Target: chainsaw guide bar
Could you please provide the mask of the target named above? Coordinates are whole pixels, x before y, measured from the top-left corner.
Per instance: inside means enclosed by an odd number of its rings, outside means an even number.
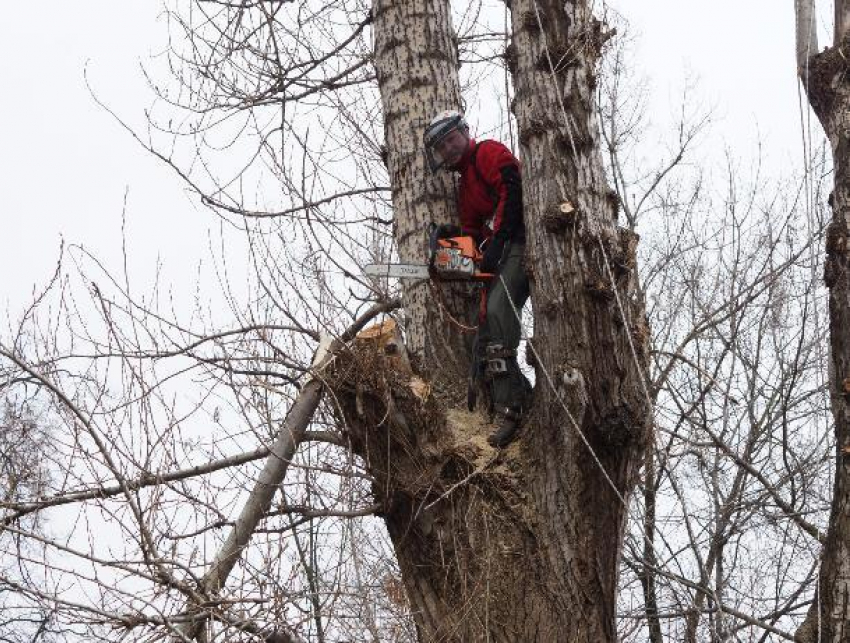
[[[370,264],[364,267],[364,273],[370,276],[377,277],[411,279],[430,279],[429,267],[426,265],[404,264]]]

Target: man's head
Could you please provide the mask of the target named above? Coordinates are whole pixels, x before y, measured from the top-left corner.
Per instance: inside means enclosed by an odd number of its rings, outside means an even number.
[[[461,113],[453,110],[447,110],[439,113],[427,126],[424,133],[424,142],[429,165],[433,172],[443,168],[453,169],[460,161],[469,146],[469,127]]]

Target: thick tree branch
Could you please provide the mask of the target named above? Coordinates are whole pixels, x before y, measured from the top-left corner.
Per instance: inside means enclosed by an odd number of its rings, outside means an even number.
[[[361,316],[340,338],[320,345],[311,370],[313,376],[302,388],[295,402],[289,411],[264,467],[236,523],[215,558],[213,564],[200,583],[202,592],[207,595],[214,595],[220,590],[260,522],[266,516],[274,496],[285,477],[295,452],[303,440],[308,426],[319,404],[325,387],[322,372],[334,359],[337,352],[369,322],[376,316],[394,309],[401,305],[398,299],[374,307]],[[202,617],[181,629],[181,633],[192,639],[197,637],[206,619]]]
[[[808,85],[809,75],[809,68],[811,57],[818,52],[818,47],[815,17],[815,0],[795,0],[796,22],[796,57],[799,76],[804,84]]]

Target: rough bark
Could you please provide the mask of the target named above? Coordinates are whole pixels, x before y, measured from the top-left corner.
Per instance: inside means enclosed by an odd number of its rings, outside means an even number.
[[[430,119],[441,110],[461,108],[461,98],[458,75],[457,40],[451,25],[449,3],[444,0],[375,0],[372,9],[374,32],[374,61],[384,114],[386,161],[391,184],[394,215],[393,230],[401,262],[424,263],[427,258],[426,228],[430,222],[445,223],[456,221],[456,193],[454,179],[446,172],[432,173],[428,169],[422,145],[423,132]],[[468,362],[462,339],[463,333],[449,318],[447,311],[456,319],[466,323],[469,294],[465,288],[442,287],[442,297],[437,297],[429,284],[406,282],[404,292],[407,349],[423,369],[455,381],[467,371]]]
[[[399,563],[403,581],[421,641],[558,641],[558,624],[573,616],[553,612],[557,583],[551,583],[536,537],[536,515],[528,494],[526,471],[531,464],[514,445],[501,460],[485,442],[488,427],[481,415],[456,409],[447,410],[443,401],[432,394],[423,400],[411,384],[411,374],[401,370],[392,358],[362,347],[348,364],[341,363],[334,387],[347,412],[346,419],[353,450],[364,459],[375,480],[373,492],[384,507],[384,517]]]
[[[525,213],[529,234],[527,249],[535,314],[535,345],[540,356],[538,382],[546,377],[541,368],[548,368],[558,391],[537,384],[537,415],[528,446],[541,463],[530,471],[536,508],[544,520],[539,540],[547,544],[549,565],[560,573],[562,610],[581,608],[582,618],[562,630],[561,641],[615,641],[615,591],[627,509],[624,503],[633,489],[649,436],[651,407],[645,384],[648,330],[642,303],[636,293],[635,235],[616,227],[618,200],[607,183],[601,158],[595,106],[596,64],[608,32],[593,16],[586,1],[515,0],[512,5],[513,42],[507,59],[514,69],[515,101],[524,168]],[[562,396],[596,456],[598,463],[556,397]]]
[[[831,200],[833,216],[826,233],[826,258],[824,279],[829,291],[830,355],[829,373],[832,410],[835,422],[836,443],[834,491],[828,530],[822,554],[819,584],[816,598],[803,624],[796,633],[797,641],[825,643],[850,642],[850,258],[848,254],[848,238],[850,234],[850,83],[848,79],[849,66],[846,52],[850,51],[850,2],[835,0],[836,40],[833,46],[808,58],[797,58],[810,103],[824,128],[832,149],[834,170],[834,188]]]
[[[456,408],[437,386],[429,396],[418,378],[439,379],[429,364],[449,347],[437,342],[441,322],[414,292],[407,292],[407,342],[417,360],[399,360],[397,345],[364,341],[338,363],[331,383],[353,450],[365,461],[395,549],[421,641],[615,641],[615,594],[628,500],[648,438],[650,406],[641,382],[645,374],[647,328],[641,304],[634,299],[636,237],[616,229],[616,202],[606,184],[597,142],[592,86],[601,30],[588,11],[557,3],[541,4],[548,36],[563,50],[554,54],[558,82],[554,85],[544,57],[542,30],[530,20],[532,4],[514,0],[513,62],[517,92],[516,111],[521,128],[529,271],[532,275],[538,351],[535,409],[525,426],[521,440],[500,454],[486,445],[487,419]],[[456,106],[456,57],[446,1],[379,1],[374,5],[376,62],[387,124],[388,166],[393,184],[397,242],[404,260],[423,258],[418,229],[428,218],[454,217],[451,187],[429,180],[419,150],[422,126],[435,109]],[[559,97],[565,97],[573,135],[563,126]],[[564,65],[567,46],[574,57]]]

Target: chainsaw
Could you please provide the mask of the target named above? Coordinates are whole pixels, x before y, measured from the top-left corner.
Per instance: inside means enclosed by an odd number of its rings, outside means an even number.
[[[418,280],[432,279],[444,281],[487,281],[493,278],[494,274],[482,272],[480,268],[482,254],[472,235],[454,234],[446,234],[446,227],[433,224],[429,228],[429,258],[427,264],[370,264],[364,267],[365,274],[376,277],[388,277]]]
[[[480,284],[480,301],[477,326],[467,326],[450,317],[463,331],[476,333],[472,342],[474,355],[478,353],[479,331],[480,325],[485,322],[487,306],[487,284],[495,275],[481,271],[480,266],[483,255],[473,236],[460,234],[457,227],[438,226],[431,222],[429,229],[429,259],[427,264],[370,264],[364,267],[365,274],[376,277],[391,277],[403,279],[420,280],[433,279],[437,281],[472,281]],[[475,410],[478,394],[476,384],[481,370],[479,359],[472,359],[467,394],[467,406],[470,411]]]

